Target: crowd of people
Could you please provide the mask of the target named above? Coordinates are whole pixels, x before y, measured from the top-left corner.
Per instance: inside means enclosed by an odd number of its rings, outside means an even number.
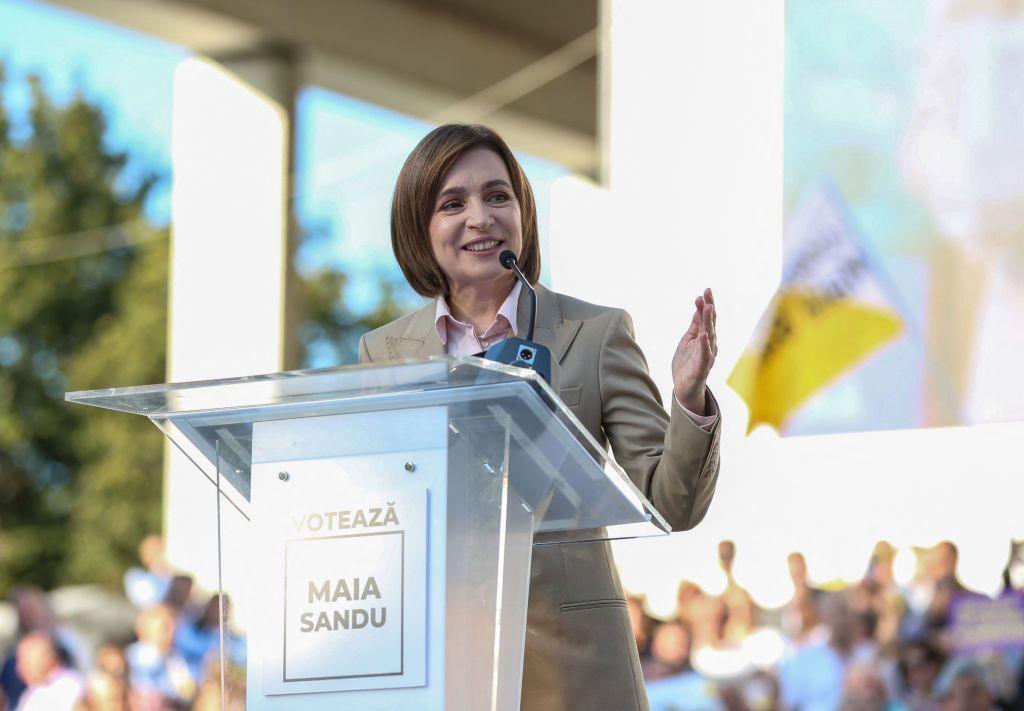
[[[675,615],[661,622],[646,614],[642,596],[627,599],[652,711],[743,710],[784,709],[788,711],[957,711],[1024,710],[1024,633],[988,629],[990,644],[964,645],[963,630],[954,630],[954,607],[966,599],[986,605],[989,599],[965,588],[957,577],[957,548],[949,541],[921,551],[917,574],[909,584],[900,586],[893,577],[894,548],[882,541],[876,546],[864,578],[853,585],[815,587],[810,581],[803,555],[793,552],[787,560],[794,591],[791,599],[779,610],[760,609],[732,574],[736,548],[729,540],[719,544],[719,561],[728,582],[723,592],[713,595],[686,581],[680,585]],[[1020,576],[1010,574],[1004,571],[1004,597],[1024,612]]]
[[[924,551],[915,580],[901,587],[893,576],[894,549],[879,542],[863,579],[853,585],[814,587],[802,554],[792,553],[787,560],[794,593],[780,609],[761,609],[733,575],[736,546],[724,540],[717,551],[727,583],[721,594],[709,594],[690,581],[680,584],[675,615],[660,622],[646,613],[642,596],[627,599],[652,711],[947,711],[1024,711],[1024,635],[1001,646],[961,648],[951,627],[951,611],[959,599],[983,597],[966,589],[957,578],[957,549],[949,541]],[[230,608],[218,595],[196,595],[191,577],[175,573],[164,561],[162,539],[152,535],[139,546],[142,565],[125,574],[125,596],[137,608],[133,635],[89,651],[73,630],[58,623],[42,591],[20,587],[10,596],[18,619],[18,638],[0,668],[0,711],[152,711],[222,709],[219,620]],[[244,638],[227,634],[224,709],[244,709]],[[1017,567],[1005,574],[1005,595],[1016,595],[1024,608],[1024,543],[1016,544]]]
[[[137,610],[133,633],[123,640],[111,640],[94,650],[88,649],[73,629],[59,624],[41,590],[26,587],[14,590],[11,599],[17,618],[17,641],[5,658],[0,673],[0,711],[165,711],[183,709],[204,711],[222,708],[220,657],[221,636],[219,628],[222,611],[229,620],[229,603],[218,595],[201,596],[195,592],[192,577],[175,573],[164,561],[162,538],[150,535],[140,544],[141,567],[130,569],[125,576],[125,595]],[[225,667],[227,696],[224,709],[245,708],[236,666]],[[229,634],[225,641],[228,658],[240,659],[244,652],[244,640]]]

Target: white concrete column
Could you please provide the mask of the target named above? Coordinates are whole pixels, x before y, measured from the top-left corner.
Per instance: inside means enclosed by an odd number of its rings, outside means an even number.
[[[273,54],[252,54],[218,62],[196,57],[181,62],[175,77],[172,140],[173,190],[168,380],[176,382],[275,372],[284,369],[291,340],[288,336],[289,212],[293,88],[290,58]],[[179,451],[169,444],[165,483],[165,524],[170,562],[195,574],[199,583],[208,589],[217,586],[215,489]],[[228,517],[238,514],[226,506]]]

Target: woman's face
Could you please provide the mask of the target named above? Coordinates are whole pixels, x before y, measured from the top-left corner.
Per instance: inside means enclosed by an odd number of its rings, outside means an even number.
[[[507,248],[520,255],[522,246],[521,209],[512,187],[508,171],[502,159],[490,149],[481,148],[468,151],[459,158],[446,176],[434,201],[428,227],[431,248],[453,291],[467,287],[478,287],[503,279],[510,280],[514,277],[498,263],[498,255]]]

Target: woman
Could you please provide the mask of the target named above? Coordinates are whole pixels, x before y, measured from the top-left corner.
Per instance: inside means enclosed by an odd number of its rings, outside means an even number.
[[[398,178],[392,204],[391,226],[394,254],[412,288],[433,300],[419,310],[364,335],[359,348],[361,363],[445,354],[474,355],[526,327],[528,302],[513,274],[498,264],[498,253],[510,248],[538,294],[535,340],[549,348],[559,368],[558,387],[562,398],[599,443],[610,443],[617,461],[676,531],[691,528],[704,518],[718,475],[719,420],[717,406],[705,383],[716,354],[714,302],[710,289],[696,299],[695,314],[673,357],[674,400],[670,417],[662,407],[626,313],[551,292],[539,284],[540,256],[533,194],[522,169],[501,137],[482,125],[444,125],[429,133],[410,154]],[[533,553],[521,708],[530,711],[611,709],[618,711],[648,708],[624,597],[607,542],[539,546]]]

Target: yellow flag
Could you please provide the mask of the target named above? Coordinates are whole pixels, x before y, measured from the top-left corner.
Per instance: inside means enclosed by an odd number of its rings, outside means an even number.
[[[883,287],[880,277],[862,251],[840,195],[832,186],[821,184],[809,191],[786,225],[783,282],[762,317],[747,348],[726,382],[746,401],[750,411],[748,433],[762,422],[780,429],[809,397],[858,365],[903,332],[905,323]]]

